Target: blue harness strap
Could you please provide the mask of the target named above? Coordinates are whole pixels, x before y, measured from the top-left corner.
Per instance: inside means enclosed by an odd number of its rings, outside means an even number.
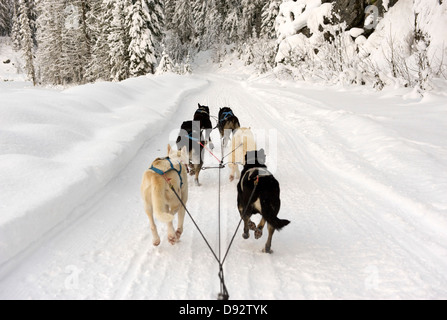
[[[191,134],[185,135],[185,137],[193,141],[200,142],[200,140],[196,138],[193,138],[192,136],[192,132]]]
[[[202,113],[209,114],[206,110],[202,109],[201,110],[200,108],[196,110],[196,113]]]
[[[221,122],[225,121],[227,119],[232,116],[234,116],[233,112],[231,111],[226,111],[228,112],[224,112],[222,113],[223,117],[220,121]]]
[[[180,188],[182,188],[183,184],[183,180],[181,176],[182,170],[182,166],[179,162],[180,166],[180,170],[177,170],[174,166],[170,158],[168,157],[165,158],[160,160],[166,160],[170,163],[170,167],[172,167],[166,171],[165,172],[157,168],[152,165],[149,169],[162,176],[171,171],[176,171],[180,179]]]

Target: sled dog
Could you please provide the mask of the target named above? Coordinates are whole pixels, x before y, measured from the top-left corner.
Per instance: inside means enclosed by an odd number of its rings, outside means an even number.
[[[197,121],[186,121],[182,123],[181,128],[176,141],[177,147],[179,151],[186,146],[189,156],[189,160],[190,174],[195,176],[195,181],[196,185],[200,185],[198,177],[202,167],[203,163],[203,159],[202,154],[205,143],[203,136],[200,129],[200,123]]]
[[[185,213],[185,209],[173,191],[174,189],[185,205],[188,199],[187,167],[183,164],[188,162],[188,155],[185,147],[180,151],[175,151],[168,144],[168,157],[164,158],[158,158],[154,161],[149,169],[144,172],[141,187],[141,194],[144,204],[145,211],[149,219],[151,229],[153,238],[153,245],[157,247],[160,243],[160,239],[154,219],[154,216],[158,220],[167,224],[168,228],[168,241],[173,245],[179,240],[182,233]],[[176,231],[174,231],[173,221],[175,213],[178,213],[178,226]]]
[[[229,156],[230,162],[229,164],[230,172],[229,180],[232,181],[240,178],[239,164],[243,166],[245,163],[245,156],[248,151],[256,151],[256,145],[254,136],[250,128],[239,128],[234,132],[232,140],[230,158]]]
[[[203,106],[199,104],[198,103],[198,108],[195,113],[192,121],[196,121],[200,122],[200,130],[204,130],[205,132],[204,140],[209,144],[210,149],[214,148],[210,135],[213,128],[212,129],[212,124],[210,118],[210,111],[208,106]]]
[[[277,217],[280,207],[280,187],[278,182],[268,170],[265,164],[265,158],[264,149],[257,151],[248,151],[246,155],[245,164],[240,180],[237,186],[238,194],[237,202],[239,212],[244,222],[243,239],[249,239],[249,230],[253,230],[256,239],[261,238],[266,221],[268,225],[268,237],[263,252],[272,253],[271,247],[272,237],[275,231],[280,230],[291,222],[287,220],[282,220]],[[263,217],[257,227],[250,219],[252,215],[258,213]],[[245,214],[244,213],[245,208],[247,208]]]
[[[240,127],[240,124],[238,119],[234,114],[230,107],[223,107],[225,108],[220,108],[218,116],[218,127],[222,141],[224,147],[226,147],[227,143],[228,143],[230,134]]]

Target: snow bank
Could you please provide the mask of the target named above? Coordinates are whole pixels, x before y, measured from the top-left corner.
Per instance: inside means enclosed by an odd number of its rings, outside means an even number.
[[[38,88],[27,88],[14,83],[0,83],[0,178],[0,265],[30,245],[55,226],[67,219],[76,212],[76,207],[105,185],[126,166],[147,139],[165,126],[176,109],[183,95],[206,84],[203,80],[169,74],[164,76],[133,78],[120,83],[96,83],[60,91]]]
[[[333,20],[332,3],[322,3],[317,0],[299,0],[297,1],[285,1],[281,4],[280,11],[276,21],[276,26],[279,47],[275,61],[279,64],[278,70],[291,69],[288,73],[299,79],[325,81],[329,83],[358,84],[368,84],[380,89],[385,85],[394,85],[416,87],[426,90],[435,90],[434,79],[447,79],[447,66],[445,62],[447,38],[445,31],[447,27],[447,3],[436,0],[400,0],[384,14],[368,39],[362,35],[363,29],[355,28],[339,33],[346,29],[346,24],[332,25],[328,22]],[[384,8],[388,9],[388,2],[384,2]],[[331,37],[331,42],[327,41]]]
[[[276,20],[276,26],[278,38],[278,41],[281,41],[290,36],[295,35],[298,31],[307,26],[308,19],[313,10],[321,5],[321,0],[297,0],[295,1],[287,1],[283,2],[280,6],[280,10],[278,16]]]
[[[24,64],[20,53],[13,50],[10,38],[6,37],[0,37],[0,82],[13,81],[26,81],[26,76],[20,73]]]

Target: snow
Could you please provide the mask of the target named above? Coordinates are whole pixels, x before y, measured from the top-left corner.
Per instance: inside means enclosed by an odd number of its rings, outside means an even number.
[[[278,39],[279,42],[284,39],[297,33],[301,29],[307,25],[309,17],[313,12],[321,6],[321,0],[299,0],[295,1],[289,1],[283,2],[280,6],[280,11],[276,20]],[[314,19],[320,20],[314,15],[313,14]],[[323,18],[321,15],[321,22]],[[327,6],[328,4],[324,4]],[[329,8],[331,5],[329,4]]]
[[[280,183],[282,205],[279,217],[293,222],[273,237],[271,255],[260,252],[267,238],[243,240],[240,229],[224,266],[226,283],[231,299],[447,299],[447,139],[447,94],[445,81],[437,83],[437,88],[423,96],[405,88],[385,88],[381,93],[362,87],[324,86],[318,84],[277,80],[271,75],[252,77],[241,63],[231,59],[212,69],[206,63],[208,57],[203,54],[193,76],[162,75],[135,78],[118,83],[98,83],[69,88],[33,88],[29,82],[0,82],[0,299],[215,299],[219,290],[218,266],[191,220],[187,216],[181,241],[172,247],[166,239],[166,227],[158,223],[162,244],[154,248],[139,192],[142,174],[156,157],[165,156],[167,143],[174,144],[181,123],[193,116],[198,103],[207,105],[215,117],[220,107],[230,106],[244,126],[251,127],[260,146],[266,149],[268,166]],[[201,171],[199,188],[190,178],[188,208],[214,249],[218,252],[218,170]],[[229,168],[222,169],[221,221],[222,239],[221,252],[225,251],[239,221],[236,200],[236,182],[228,182]],[[218,131],[213,131],[214,153],[220,156]],[[216,165],[215,158],[206,153],[205,164]]]
[[[19,53],[14,51],[12,48],[11,40],[7,37],[0,37],[0,82],[13,81],[23,81],[27,78],[22,74],[20,72],[24,65],[24,64]]]
[[[0,88],[2,104],[0,111],[0,145],[2,146],[0,156],[0,174],[2,181],[0,188],[0,200],[2,211],[0,218],[0,265],[21,251],[60,222],[66,220],[74,209],[89,195],[100,189],[109,181],[111,172],[121,171],[146,140],[163,127],[171,114],[176,111],[178,100],[187,92],[201,86],[205,82],[192,79],[188,80],[175,75],[168,75],[155,80],[148,78],[133,79],[119,83],[98,83],[63,90],[35,89],[26,84],[20,89],[3,82]]]
[[[445,79],[445,63],[447,36],[444,31],[447,27],[447,3],[434,0],[400,0],[392,7],[388,9],[388,1],[384,2],[385,9],[384,17],[377,21],[372,21],[377,17],[373,13],[366,18],[365,25],[374,24],[374,32],[367,38],[361,35],[364,29],[354,28],[348,30],[348,34],[356,40],[346,38],[343,32],[331,48],[327,46],[328,42],[323,40],[325,32],[330,31],[333,35],[338,33],[336,26],[324,24],[325,18],[331,17],[331,3],[310,0],[286,1],[281,4],[280,12],[276,20],[276,28],[278,39],[278,50],[275,61],[280,64],[279,70],[289,69],[289,73],[298,79],[313,80],[320,77],[330,83],[363,83],[375,87],[379,78],[383,84],[405,86],[418,86],[426,90],[431,90],[433,79],[440,78]],[[336,59],[343,61],[343,75],[339,76],[339,69],[334,76],[332,69]],[[303,27],[308,27],[309,35],[298,33]],[[346,29],[343,24],[340,29]]]

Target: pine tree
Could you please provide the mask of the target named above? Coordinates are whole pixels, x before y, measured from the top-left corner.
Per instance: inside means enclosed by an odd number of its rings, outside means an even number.
[[[73,83],[78,84],[86,82],[85,76],[85,72],[89,59],[90,59],[91,47],[87,33],[87,26],[86,21],[88,9],[87,0],[73,0],[69,1],[63,1],[63,11],[62,9],[64,25],[61,29],[62,44],[61,59],[61,72],[63,84],[69,84]]]
[[[164,2],[164,6],[163,10],[164,14],[164,23],[165,31],[172,30],[173,28],[173,19],[175,10],[175,6],[176,0],[165,0]],[[201,1],[203,0],[199,0],[197,1]]]
[[[174,69],[174,65],[171,59],[167,53],[165,52],[167,51],[163,51],[162,57],[158,67],[157,68],[155,74],[158,75],[163,74],[168,72],[172,72]]]
[[[163,11],[164,11],[163,4],[161,0],[144,0],[148,9],[150,17],[150,21],[148,21],[148,28],[151,32],[154,39],[161,40],[163,35],[164,21],[165,19]]]
[[[191,1],[189,0],[177,0],[176,2],[174,14],[173,19],[176,23],[172,26],[174,32],[178,37],[182,45],[190,44],[193,39],[195,32],[192,10]]]
[[[268,0],[262,10],[262,15],[261,36],[269,39],[276,39],[275,20],[279,13],[279,7],[281,3],[281,0]]]
[[[114,81],[121,81],[129,78],[130,62],[129,47],[131,41],[126,17],[127,13],[127,9],[131,6],[131,0],[113,0],[113,4],[110,9],[112,18],[111,25],[108,37],[109,51],[109,55],[111,78]]]
[[[9,35],[11,31],[12,15],[12,10],[11,12],[12,5],[11,0],[0,0],[0,36],[4,36]]]
[[[38,49],[37,53],[38,69],[37,73],[41,82],[57,85],[62,84],[63,82],[60,65],[61,65],[62,39],[62,30],[65,21],[63,16],[64,4],[62,0],[40,0],[37,4],[37,10],[38,14],[37,23],[37,35]]]
[[[114,0],[105,0],[102,2],[93,2],[87,14],[87,24],[89,37],[91,45],[91,57],[86,69],[86,77],[88,81],[94,81],[98,79],[105,80],[111,80],[111,70],[109,38],[112,25]]]
[[[33,82],[34,87],[36,85],[36,81],[34,65],[33,51],[34,47],[34,43],[32,37],[32,32],[29,17],[28,19],[29,11],[28,6],[25,0],[19,0],[18,4],[19,18],[18,25],[20,26],[21,46],[25,62],[25,70],[26,72]]]
[[[262,13],[262,9],[264,5],[265,0],[242,0],[241,3],[242,9],[242,19],[240,25],[241,34],[242,40],[249,39],[252,35],[259,36],[260,32],[262,19],[261,20]]]
[[[134,4],[128,8],[127,15],[127,20],[130,26],[129,33],[131,39],[129,47],[130,63],[130,76],[139,76],[154,72],[154,68],[156,63],[155,52],[152,35],[148,26],[151,22],[151,18],[147,4],[142,1],[144,0],[134,0]]]
[[[240,26],[241,22],[242,14],[241,0],[232,0],[228,2],[228,6],[226,14],[224,15],[225,19],[224,19],[222,28],[225,36],[225,40],[229,43],[236,43],[240,38]]]
[[[20,30],[19,15],[19,11],[18,7],[17,2],[18,1],[14,0],[11,3],[11,12],[12,16],[11,31],[11,38],[14,50],[20,50],[21,48],[21,39]]]

